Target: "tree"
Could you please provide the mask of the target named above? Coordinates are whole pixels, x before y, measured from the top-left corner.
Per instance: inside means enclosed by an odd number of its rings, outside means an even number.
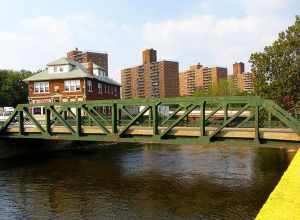
[[[286,31],[279,33],[278,39],[274,41],[272,45],[265,47],[263,52],[259,52],[251,54],[250,60],[252,72],[253,72],[255,76],[254,85],[255,93],[260,96],[266,98],[271,98],[286,109],[290,108],[294,104],[299,100],[300,92],[300,17],[296,15],[296,21],[292,26],[288,27]]]
[[[23,82],[23,78],[24,79],[32,75],[32,73],[28,71],[22,70],[18,72],[17,71],[7,70],[0,70],[0,106],[15,106],[20,103],[25,103],[27,102],[28,94],[28,88],[27,84]]]
[[[234,96],[243,95],[247,95],[250,93],[240,92],[239,91],[236,87],[235,89],[231,80],[220,80],[218,84],[211,87],[206,90],[199,90],[194,93],[193,96],[198,96],[196,97],[203,96]]]

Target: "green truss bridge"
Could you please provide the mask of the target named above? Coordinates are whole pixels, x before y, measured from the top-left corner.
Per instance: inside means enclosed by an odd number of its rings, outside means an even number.
[[[259,97],[194,97],[159,99],[115,100],[104,100],[84,102],[36,104],[19,104],[13,113],[0,127],[0,138],[25,138],[59,140],[69,140],[115,142],[137,142],[170,143],[208,143],[228,139],[238,140],[243,139],[252,140],[256,143],[261,143],[272,141],[300,142],[300,122],[295,118],[272,101],[263,99]],[[36,114],[36,110],[40,110],[40,114]]]

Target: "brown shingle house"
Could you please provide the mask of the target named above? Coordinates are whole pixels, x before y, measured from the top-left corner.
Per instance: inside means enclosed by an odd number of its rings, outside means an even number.
[[[38,104],[56,102],[77,102],[90,100],[113,99],[120,99],[120,84],[112,79],[108,78],[105,69],[91,62],[85,63],[79,63],[68,58],[63,57],[48,64],[45,70],[26,79],[24,81],[28,82],[29,86],[29,98],[28,96],[29,103]],[[35,109],[37,115],[39,110],[42,115],[42,109]]]

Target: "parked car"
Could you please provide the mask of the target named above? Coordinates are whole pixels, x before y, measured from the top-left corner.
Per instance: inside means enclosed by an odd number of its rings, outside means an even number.
[[[0,122],[2,122],[6,121],[9,117],[14,111],[14,108],[12,107],[3,107],[0,112]]]

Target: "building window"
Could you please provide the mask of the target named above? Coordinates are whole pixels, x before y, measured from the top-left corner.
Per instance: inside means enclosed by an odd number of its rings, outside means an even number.
[[[64,82],[64,91],[69,92],[73,92],[80,91],[80,80],[67,80],[65,81]]]
[[[87,81],[88,92],[92,92],[92,81],[90,80]]]
[[[49,82],[34,82],[34,92],[37,93],[48,93],[49,91]]]
[[[114,95],[117,96],[117,87],[114,87]]]
[[[60,66],[59,69],[60,72],[64,72],[64,70],[63,66]]]
[[[98,94],[102,94],[102,84],[100,83],[98,83]]]

